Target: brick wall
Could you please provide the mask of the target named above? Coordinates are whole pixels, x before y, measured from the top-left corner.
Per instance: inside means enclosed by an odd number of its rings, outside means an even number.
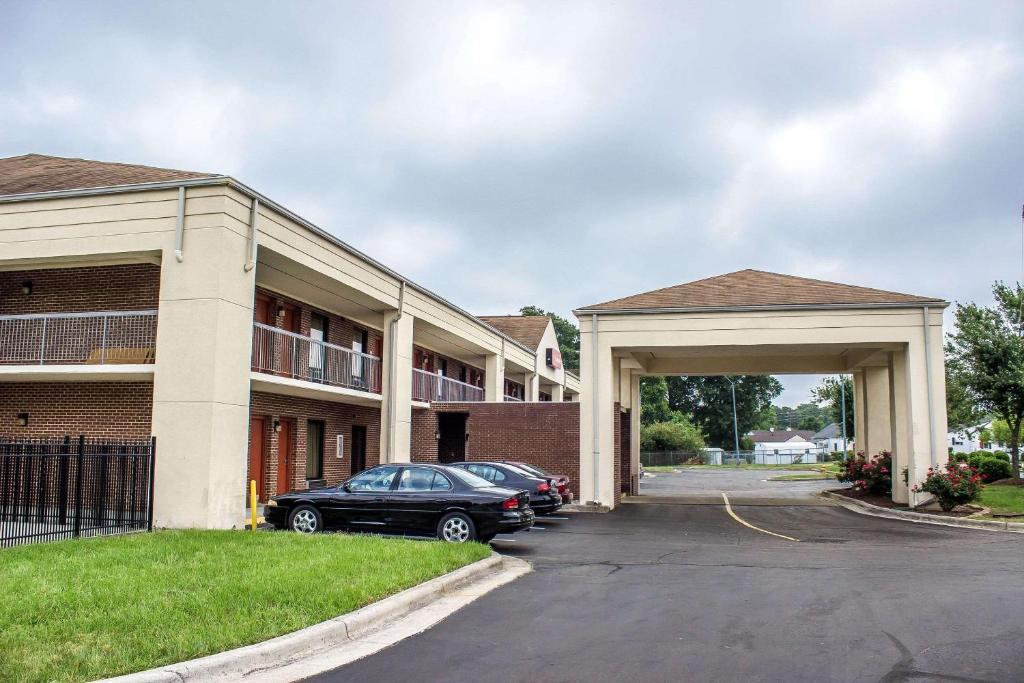
[[[152,384],[147,382],[121,382],[33,383],[0,383],[0,434],[7,436],[36,438],[83,434],[89,437],[120,439],[145,439],[151,435],[152,408]],[[24,412],[30,414],[28,427],[17,426],[17,415]]]
[[[636,495],[638,491],[633,490],[637,483],[631,470],[632,465],[631,454],[631,428],[632,414],[630,409],[620,413],[620,492],[629,495]]]
[[[268,495],[307,487],[306,473],[306,449],[308,420],[322,420],[325,424],[323,478],[326,485],[336,485],[351,475],[351,437],[353,425],[365,426],[367,431],[366,468],[379,464],[381,419],[379,407],[361,406],[256,392],[251,393],[250,415],[266,418],[264,465],[265,490]],[[271,429],[274,418],[293,420],[293,457],[294,465],[291,480],[278,485],[278,434]],[[336,446],[338,433],[344,435],[344,452],[342,460],[337,458]],[[251,478],[251,473],[247,473],[247,480]]]
[[[132,264],[126,265],[30,270],[0,272],[0,315],[38,314],[43,313],[136,310],[156,309],[158,305],[160,267],[152,264]],[[22,292],[22,284],[32,282],[32,290],[29,295]]]
[[[570,489],[579,494],[579,424],[580,416],[578,403],[490,403],[433,403],[429,409],[414,409],[412,419],[412,460],[419,462],[436,462],[438,457],[435,433],[438,423],[437,414],[441,412],[459,412],[468,414],[466,429],[469,436],[467,444],[467,459],[514,459],[530,463],[554,474],[563,474],[571,478]]]
[[[620,402],[615,402],[613,412],[613,448],[614,452],[613,473],[613,491],[615,506],[620,503],[622,491],[621,466],[622,458],[622,414]]]
[[[365,353],[380,356],[382,352],[383,337],[381,332],[354,322],[348,319],[316,309],[308,304],[261,288],[257,288],[257,293],[267,297],[272,301],[274,308],[279,305],[287,305],[298,309],[299,327],[298,335],[309,336],[312,316],[314,312],[328,320],[326,342],[351,349],[356,328],[368,331],[368,349],[364,349]],[[277,327],[281,327],[282,319],[277,319],[271,322]]]

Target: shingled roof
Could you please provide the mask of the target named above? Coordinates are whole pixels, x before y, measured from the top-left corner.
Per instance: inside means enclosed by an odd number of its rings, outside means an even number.
[[[547,326],[550,322],[550,318],[546,316],[520,316],[507,315],[503,316],[477,316],[482,320],[506,335],[518,341],[536,351],[540,344]]]
[[[0,196],[64,190],[71,190],[212,177],[219,177],[217,174],[170,169],[147,166],[32,154],[0,159]]]
[[[613,300],[581,308],[579,311],[673,309],[785,308],[842,305],[858,306],[893,305],[903,304],[920,305],[928,303],[942,305],[947,303],[940,299],[918,296],[763,271],[747,269]]]

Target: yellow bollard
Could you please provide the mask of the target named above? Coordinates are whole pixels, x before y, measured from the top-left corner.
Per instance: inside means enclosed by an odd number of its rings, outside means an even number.
[[[257,484],[255,480],[250,480],[250,498],[251,520],[251,527],[254,532],[257,530]]]

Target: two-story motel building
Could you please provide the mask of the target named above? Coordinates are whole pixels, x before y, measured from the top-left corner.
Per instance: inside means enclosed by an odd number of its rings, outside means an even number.
[[[230,176],[32,154],[0,160],[0,432],[25,437],[78,435],[118,438],[157,437],[155,520],[159,526],[231,527],[240,525],[247,479],[256,479],[261,498],[289,489],[335,484],[358,470],[380,463],[436,458],[438,452],[469,456],[469,435],[452,431],[450,413],[470,404],[575,401],[580,379],[562,369],[550,320],[512,316],[477,317],[399,274]],[[430,444],[428,457],[414,451],[416,442]],[[427,415],[443,403],[445,415]],[[417,436],[413,424],[430,425]]]

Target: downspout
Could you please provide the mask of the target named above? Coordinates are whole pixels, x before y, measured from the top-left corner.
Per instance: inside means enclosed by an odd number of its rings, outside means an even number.
[[[406,288],[406,280],[401,280],[398,304],[398,314],[389,322],[389,364],[388,387],[388,423],[386,427],[388,435],[386,452],[384,462],[388,463],[392,462],[396,424],[395,415],[395,388],[396,376],[395,367],[397,359],[397,351],[395,341],[397,323],[402,319],[404,307],[404,300]]]
[[[932,375],[932,361],[930,351],[929,306],[924,305],[922,309],[923,314],[924,347],[926,371],[926,387],[929,431],[929,439],[930,463],[933,468],[937,466],[937,460],[934,442],[933,388]]]
[[[250,215],[249,236],[249,248],[250,250],[249,257],[242,269],[246,272],[252,271],[256,264],[257,258],[257,231],[256,224],[259,208],[259,198],[253,197]]]
[[[593,313],[591,317],[592,327],[592,342],[591,346],[592,360],[592,386],[591,390],[592,406],[593,458],[593,477],[594,503],[599,505],[599,469],[600,447],[599,419],[600,413],[598,398],[599,398],[598,385],[598,315]]]
[[[174,252],[176,260],[183,263],[183,242],[184,228],[185,206],[185,198],[186,190],[185,186],[180,186],[178,190],[177,211],[175,233],[175,248]]]

